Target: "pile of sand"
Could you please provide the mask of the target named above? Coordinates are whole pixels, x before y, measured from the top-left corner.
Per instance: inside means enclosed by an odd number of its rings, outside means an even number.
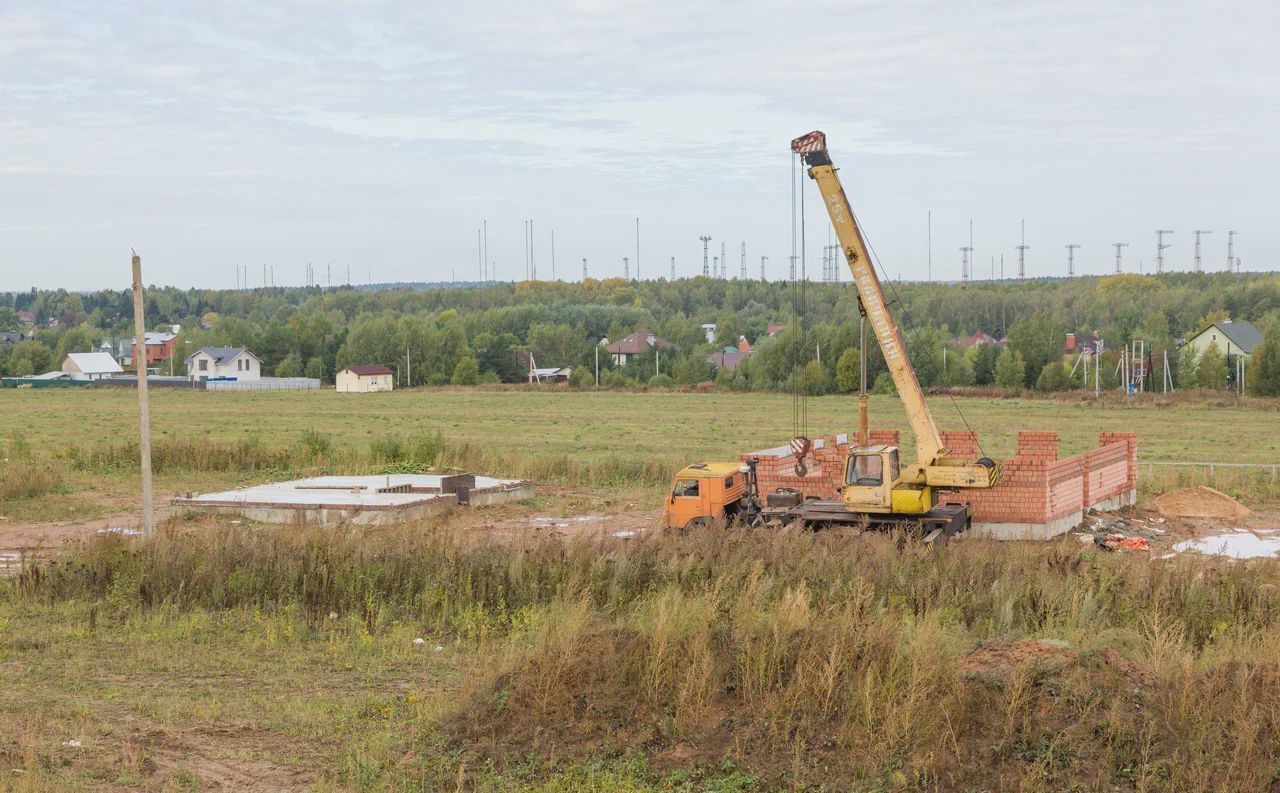
[[[1166,493],[1153,500],[1154,507],[1161,515],[1167,517],[1208,518],[1242,518],[1250,515],[1250,510],[1228,495],[1210,487],[1200,486]]]

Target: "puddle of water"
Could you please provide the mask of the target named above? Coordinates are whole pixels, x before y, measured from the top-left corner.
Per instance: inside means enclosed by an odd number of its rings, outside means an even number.
[[[119,534],[123,536],[141,536],[142,530],[137,528],[125,527],[109,527],[96,530],[98,534]]]
[[[1173,546],[1174,553],[1189,551],[1238,559],[1267,558],[1280,556],[1280,538],[1268,537],[1260,537],[1250,531],[1238,530],[1232,533],[1216,535],[1178,543]]]

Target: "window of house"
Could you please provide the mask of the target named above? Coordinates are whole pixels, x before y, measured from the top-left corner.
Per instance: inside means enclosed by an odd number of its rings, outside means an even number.
[[[724,487],[727,489],[734,487],[734,475],[725,476],[724,481]]]
[[[677,481],[672,494],[677,497],[699,497],[699,481],[696,479],[685,479]]]
[[[857,455],[848,471],[846,484],[862,486],[880,486],[883,482],[883,467],[881,457],[877,454]]]
[[[198,363],[198,367],[199,371],[208,371],[208,359],[200,359]]]

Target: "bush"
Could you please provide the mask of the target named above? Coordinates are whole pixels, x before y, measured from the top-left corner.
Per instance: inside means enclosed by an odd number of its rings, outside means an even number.
[[[1005,389],[1018,389],[1024,386],[1026,364],[1022,355],[1010,347],[1006,346],[996,359],[995,372],[995,384]]]
[[[479,368],[477,360],[470,355],[459,358],[452,375],[451,382],[454,385],[476,385],[479,381]]]
[[[660,373],[651,377],[648,381],[648,385],[653,388],[670,389],[674,386],[674,381],[672,377],[664,373]]]
[[[589,368],[582,366],[577,366],[572,371],[569,378],[569,383],[571,387],[579,389],[586,389],[594,386],[594,372]]]
[[[1035,385],[1036,391],[1047,392],[1052,392],[1068,390],[1071,386],[1070,374],[1064,363],[1059,361],[1046,363],[1038,377]]]

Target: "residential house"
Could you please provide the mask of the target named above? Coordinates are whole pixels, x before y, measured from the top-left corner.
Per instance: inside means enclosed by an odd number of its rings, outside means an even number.
[[[782,324],[769,324],[766,329],[766,335],[769,337],[775,337],[784,330],[786,326]]]
[[[236,380],[261,380],[261,361],[257,356],[243,347],[205,347],[185,359],[189,379],[202,381],[213,379]]]
[[[649,330],[641,329],[616,342],[609,344],[606,349],[611,356],[615,365],[628,365],[634,360],[649,360],[655,354],[655,350],[669,349],[674,350],[674,345],[667,341],[659,338]]]
[[[755,351],[745,337],[740,337],[737,347],[726,347],[721,351],[713,354],[707,358],[707,362],[719,369],[725,369],[732,372],[744,359],[752,356]]]
[[[706,341],[709,344],[715,343],[717,336],[716,337],[717,323],[705,323],[700,326],[704,333]]]
[[[31,326],[35,324],[36,318],[35,314],[29,311],[21,310],[16,312],[19,319],[24,325]]]
[[[168,332],[146,332],[144,336],[144,343],[146,355],[145,359],[147,366],[168,359],[173,355],[176,342],[176,335]],[[131,358],[137,355],[137,345],[136,336],[129,341]]]
[[[0,334],[0,347],[15,345],[23,341],[23,334],[19,331],[2,331]]]
[[[72,380],[96,380],[116,375],[123,373],[123,369],[115,359],[108,354],[100,352],[90,353],[71,353],[66,355],[62,362],[60,369],[63,373],[69,374]]]
[[[381,365],[356,365],[346,367],[338,372],[335,377],[335,383],[336,391],[340,393],[355,393],[388,392],[394,390],[394,371],[388,367]]]
[[[1196,350],[1197,354],[1202,354],[1210,346],[1215,347],[1229,359],[1242,355],[1247,360],[1263,339],[1261,332],[1252,324],[1246,321],[1226,319],[1212,324],[1186,340],[1185,346],[1189,346]]]
[[[964,342],[965,346],[973,346],[985,344],[999,344],[1000,342],[993,336],[983,331],[979,330],[972,335],[966,338]]]

